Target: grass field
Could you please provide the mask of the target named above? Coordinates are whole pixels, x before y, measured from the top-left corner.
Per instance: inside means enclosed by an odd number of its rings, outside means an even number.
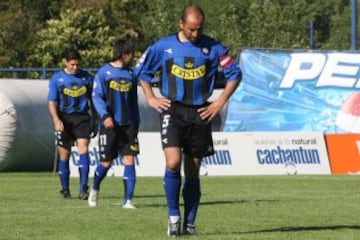
[[[200,235],[196,237],[181,236],[180,239],[274,239],[278,240],[299,239],[360,239],[360,176],[238,176],[236,177],[202,177],[202,199],[196,224]],[[82,239],[86,240],[97,239],[169,239],[166,234],[167,220],[167,211],[161,178],[138,177],[134,201],[139,208],[135,210],[124,210],[118,205],[123,194],[122,179],[113,177],[106,178],[102,185],[99,206],[95,208],[89,208],[86,201],[77,200],[77,188],[78,179],[71,179],[72,200],[63,200],[58,193],[59,187],[58,177],[48,173],[0,173],[0,239],[52,239]]]

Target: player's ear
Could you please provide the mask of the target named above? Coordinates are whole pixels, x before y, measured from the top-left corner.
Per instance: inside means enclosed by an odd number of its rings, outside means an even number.
[[[182,19],[181,19],[178,21],[178,25],[181,30],[183,30],[183,26],[184,24]]]
[[[63,58],[62,61],[63,66],[67,66],[67,62],[66,58]]]

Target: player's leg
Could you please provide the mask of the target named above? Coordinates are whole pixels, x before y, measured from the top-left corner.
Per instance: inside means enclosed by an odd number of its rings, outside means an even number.
[[[191,113],[195,120],[197,119],[196,123],[193,123],[190,129],[189,134],[185,136],[184,147],[184,152],[185,156],[184,163],[184,167],[185,179],[183,188],[184,212],[183,232],[186,234],[196,235],[195,226],[195,221],[200,201],[201,193],[199,173],[202,159],[205,156],[211,155],[214,153],[211,129],[211,124],[207,121],[202,120],[196,110],[195,108]]]
[[[79,192],[79,198],[84,200],[88,199],[88,178],[90,162],[88,151],[88,147],[90,136],[90,115],[77,114],[79,115],[72,115],[70,119],[73,127],[72,131],[77,143],[77,146],[80,160],[79,161],[79,173],[80,177]]]
[[[190,120],[186,118],[188,116],[186,107],[177,103],[172,103],[170,109],[161,114],[161,137],[162,147],[165,155],[166,163],[166,167],[163,180],[165,193],[168,207],[168,236],[176,236],[180,235],[181,221],[181,217],[179,200],[181,185],[181,172],[180,174],[182,159],[182,149],[184,132],[184,125]]]
[[[135,156],[131,155],[124,155],[123,157],[124,171],[123,175],[124,193],[123,208],[130,209],[134,209],[136,208],[131,201],[133,197],[135,188],[136,179],[135,160]]]
[[[138,134],[138,128],[134,126],[122,126],[117,129],[118,143],[119,150],[122,156],[122,162],[124,166],[123,178],[124,190],[123,208],[129,209],[133,209],[137,208],[131,203],[134,193],[136,180],[135,157],[139,153]]]
[[[112,161],[102,160],[101,160],[99,165],[96,167],[94,175],[93,184],[91,188],[88,200],[88,203],[90,207],[96,207],[98,203],[98,196],[100,189],[101,182],[102,182],[111,166]]]
[[[61,188],[60,192],[63,196],[65,199],[69,199],[71,197],[70,190],[69,182],[70,170],[69,165],[70,151],[72,143],[71,139],[69,137],[65,131],[61,132],[56,132],[56,143],[58,147],[59,158],[58,165],[58,172],[62,190]]]
[[[165,156],[166,160],[166,167],[163,181],[164,183],[164,188],[166,196],[168,208],[168,214],[169,222],[168,231],[168,235],[171,236],[175,235],[176,236],[180,234],[180,230],[181,218],[179,199],[181,186],[181,175],[180,171],[181,167],[181,149],[178,147],[169,147],[164,149]]]
[[[70,174],[69,163],[69,150],[63,147],[58,147],[59,154],[58,171],[62,189],[61,189],[60,193],[62,194],[65,199],[69,199],[71,197],[70,193],[69,178]]]
[[[182,192],[184,203],[184,215],[183,232],[187,234],[196,235],[195,226],[195,222],[196,216],[200,201],[201,194],[199,174],[201,163],[201,158],[194,158],[185,154],[184,167],[185,179]]]
[[[79,173],[80,177],[79,192],[79,198],[83,200],[87,200],[88,198],[88,179],[90,163],[90,157],[89,159],[88,149],[89,139],[85,138],[79,138],[81,139],[77,139],[77,144],[79,155],[80,160],[79,161]]]
[[[108,129],[104,127],[100,130],[99,140],[100,158],[100,164],[96,167],[94,175],[93,184],[91,188],[89,196],[88,201],[89,206],[93,207],[97,206],[98,200],[98,196],[100,189],[101,182],[102,182],[111,166],[112,162],[117,156],[117,151],[114,147],[114,143],[116,139],[116,134],[114,129]]]

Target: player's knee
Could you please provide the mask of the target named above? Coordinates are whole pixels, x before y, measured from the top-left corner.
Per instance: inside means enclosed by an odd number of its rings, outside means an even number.
[[[167,161],[166,166],[166,168],[172,171],[179,171],[181,167],[181,161]]]

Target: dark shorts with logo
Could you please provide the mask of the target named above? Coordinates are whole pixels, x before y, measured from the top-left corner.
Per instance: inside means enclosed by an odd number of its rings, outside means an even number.
[[[69,149],[74,145],[74,141],[77,139],[83,138],[88,139],[90,138],[90,115],[88,114],[67,114],[61,113],[60,112],[59,117],[62,121],[64,126],[64,131],[62,132],[56,132],[56,142],[58,146],[63,147],[67,149]]]
[[[106,128],[102,126],[100,130],[99,141],[100,157],[101,161],[111,161],[118,157],[118,154],[125,155],[135,155],[139,154],[138,133],[138,128],[134,126],[116,126],[113,128]]]
[[[203,106],[194,106],[184,105],[177,102],[172,102],[171,107],[160,115],[161,119],[161,139],[163,148],[172,147],[180,147],[186,155],[194,157],[205,157],[214,154],[214,149],[213,145],[211,123],[207,120],[202,120],[197,110]]]

